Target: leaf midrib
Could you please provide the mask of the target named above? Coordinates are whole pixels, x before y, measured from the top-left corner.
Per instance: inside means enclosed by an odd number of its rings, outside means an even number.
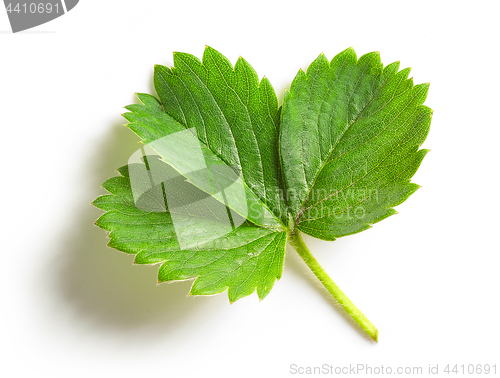
[[[301,205],[301,208],[294,222],[296,226],[300,223],[300,219],[306,210],[305,205],[309,198],[310,194],[316,183],[321,173],[325,167],[329,162],[330,157],[335,151],[339,144],[342,140],[346,132],[357,122],[360,115],[366,108],[374,99],[378,94],[380,90],[384,87],[389,79],[389,76],[379,87],[371,96],[369,100],[363,107],[356,115],[353,121],[348,124],[335,144],[330,150],[327,157],[322,164],[317,173],[313,182],[308,191],[305,199]],[[364,71],[360,74],[349,98],[349,102],[353,96],[358,84],[360,80],[363,76],[365,72],[369,67],[368,63]]]
[[[239,166],[241,166],[241,162],[239,149],[236,146],[234,135],[224,113],[208,88],[201,78],[197,75],[187,63],[183,61],[184,64],[197,79],[202,86],[206,89],[223,118],[231,134],[237,153]],[[282,227],[286,227],[281,220],[268,206],[266,202],[262,201],[260,197],[246,182],[243,178],[242,181],[246,188],[253,193],[258,200]],[[242,101],[238,94],[226,83],[226,84],[231,91],[233,91],[241,104],[247,111],[247,115],[249,122],[252,127],[252,133],[255,139],[255,143],[259,151],[260,166],[262,167],[262,177],[263,173],[262,157],[253,128],[253,124],[249,116],[248,108]],[[203,123],[205,132],[205,136],[208,142],[206,131],[206,124],[201,112],[200,112],[198,104],[191,92],[179,75],[177,75],[171,71],[172,75],[178,78],[193,100],[199,113]],[[197,137],[198,141],[203,145],[228,166],[230,166],[226,160],[216,152],[215,152],[209,147],[208,143],[206,144]],[[188,129],[187,125],[176,120],[179,123],[187,129]],[[164,110],[166,114],[167,114],[175,120],[174,117]],[[266,192],[264,189],[264,196],[266,196]],[[217,64],[214,65],[218,68]]]
[[[264,175],[264,168],[261,151],[256,136],[253,123],[250,116],[250,113],[247,106],[243,102],[241,98],[235,90],[230,86],[217,63],[211,54],[207,54],[212,61],[227,87],[232,91],[240,103],[246,110],[246,117],[251,127],[252,134],[255,145],[258,151],[259,163],[260,170],[259,175],[264,183],[266,182]],[[209,90],[210,95],[222,114],[231,132],[235,146],[236,146],[236,141],[233,134],[225,115],[210,91]],[[198,79],[208,89],[199,76],[195,72],[191,70]],[[263,192],[264,198],[267,202],[267,192],[265,186]],[[238,148],[237,149],[238,153],[238,157],[241,165],[241,161]],[[232,72],[235,73],[235,70],[233,66]],[[245,71],[245,77],[247,77],[246,70]],[[260,86],[260,82],[257,88],[258,90]],[[203,67],[203,61],[202,64]]]
[[[365,173],[365,174],[355,181],[352,182],[347,186],[329,195],[304,209],[304,212],[320,203],[325,201],[337,194],[348,188],[358,182],[372,172],[382,164],[396,149],[402,145],[401,140],[380,162]],[[392,119],[380,132],[371,138],[364,142],[358,146],[345,152],[334,159],[327,162],[329,163],[352,151],[369,142],[373,140],[387,130],[390,124],[396,121],[403,112],[411,105],[412,101],[416,98],[418,94],[415,94],[412,98],[410,102],[399,112],[397,116]],[[408,134],[406,132],[405,136]]]

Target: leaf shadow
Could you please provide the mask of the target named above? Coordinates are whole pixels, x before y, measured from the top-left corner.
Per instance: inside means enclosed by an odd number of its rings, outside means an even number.
[[[139,148],[139,139],[118,120],[104,141],[97,146],[95,155],[88,164],[80,179],[84,189],[78,199],[78,203],[72,211],[73,224],[68,224],[57,237],[62,246],[50,263],[50,271],[55,272],[50,283],[51,289],[58,291],[60,303],[56,307],[71,308],[72,317],[71,322],[75,321],[79,324],[91,323],[93,331],[99,332],[103,330],[117,334],[136,332],[147,338],[149,343],[152,338],[162,339],[161,334],[181,331],[184,327],[195,328],[210,319],[210,314],[217,313],[216,308],[223,309],[219,302],[228,302],[223,293],[217,298],[187,297],[191,285],[191,281],[157,285],[157,274],[158,266],[141,266],[133,264],[134,255],[128,255],[108,247],[106,233],[93,224],[103,212],[91,205],[92,201],[100,195],[108,193],[99,186],[108,178],[118,175],[116,169],[126,164],[130,155]],[[213,310],[208,310],[201,307],[209,307]]]
[[[366,340],[370,342],[375,343],[367,334],[352,318],[332,296],[320,282],[314,274],[310,270],[291,246],[287,245],[285,266],[287,270],[297,277],[297,279],[302,280],[304,284],[314,288],[316,292],[325,300],[330,303],[334,310],[334,315],[343,317],[351,326],[354,330]],[[311,251],[318,251],[324,248],[324,241],[302,234],[304,241]],[[328,259],[328,257],[323,257],[321,253],[314,253],[316,258],[324,261]],[[331,278],[335,281],[334,277]]]

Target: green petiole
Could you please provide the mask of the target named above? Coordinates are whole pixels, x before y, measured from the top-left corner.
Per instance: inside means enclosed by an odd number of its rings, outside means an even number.
[[[378,330],[371,322],[354,304],[330,277],[312,254],[303,240],[298,230],[288,232],[288,240],[306,264],[328,291],[349,315],[375,342],[378,342]]]

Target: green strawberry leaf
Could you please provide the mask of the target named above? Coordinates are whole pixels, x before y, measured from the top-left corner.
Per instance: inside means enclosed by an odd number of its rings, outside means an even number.
[[[110,232],[109,236],[111,240],[109,246],[124,252],[136,255],[135,264],[162,264],[159,271],[159,282],[183,280],[196,278],[190,292],[193,295],[209,295],[223,292],[228,289],[229,302],[233,302],[256,291],[262,300],[270,291],[275,281],[280,278],[282,273],[286,240],[286,233],[255,226],[248,221],[225,236],[193,248],[181,250],[170,212],[147,212],[136,207],[130,183],[129,165],[118,169],[122,177],[114,177],[106,181],[102,186],[112,194],[100,196],[92,204],[107,212],[95,223],[100,227]]]
[[[236,167],[241,171],[243,180],[255,195],[274,215],[277,219],[287,224],[288,220],[282,193],[281,171],[279,159],[279,144],[278,139],[279,113],[277,97],[268,79],[264,77],[259,83],[257,74],[245,60],[240,57],[233,68],[230,62],[222,55],[210,47],[206,47],[202,62],[192,55],[181,53],[174,53],[174,67],[170,68],[156,65],[154,79],[155,87],[164,111],[187,128],[195,128],[200,142],[227,164]]]
[[[414,86],[412,79],[407,79],[409,68],[398,72],[399,62],[383,67],[378,53],[369,53],[357,59],[354,50],[350,48],[334,57],[330,63],[322,53],[309,67],[306,73],[300,70],[285,96],[280,129],[281,153],[284,179],[289,195],[290,210],[297,228],[314,237],[329,240],[363,231],[375,223],[395,213],[394,207],[406,200],[419,186],[409,182],[428,150],[419,150],[429,131],[432,111],[423,105],[428,89],[428,83]]]
[[[282,108],[278,106],[277,96],[267,78],[260,80],[251,66],[241,56],[234,66],[220,53],[207,46],[201,60],[186,53],[174,53],[174,67],[155,66],[154,83],[158,98],[147,94],[137,94],[141,103],[127,106],[128,127],[141,137],[144,146],[131,157],[128,165],[119,169],[120,176],[108,179],[102,186],[110,193],[96,199],[93,204],[106,212],[95,223],[109,232],[109,246],[134,255],[136,264],[160,264],[158,282],[194,279],[190,295],[208,295],[228,291],[229,301],[233,302],[256,291],[260,300],[265,297],[282,274],[286,242],[290,243],[329,292],[372,339],[378,341],[378,330],[337,286],[315,259],[301,238],[300,231],[321,239],[329,240],[363,231],[375,223],[395,213],[394,207],[406,200],[419,186],[410,182],[428,150],[418,149],[427,137],[433,112],[423,104],[429,84],[414,85],[407,69],[399,71],[399,62],[383,67],[378,53],[366,54],[358,59],[353,49],[347,49],[329,62],[322,53],[305,72],[300,70],[285,96]]]

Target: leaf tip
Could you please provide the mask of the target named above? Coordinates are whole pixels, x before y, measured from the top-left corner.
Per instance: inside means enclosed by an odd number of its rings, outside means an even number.
[[[351,46],[344,51],[351,54],[356,54],[353,46]]]
[[[259,301],[260,302],[264,300],[268,293],[267,287],[265,287],[263,293],[258,291],[257,289],[257,293]]]

